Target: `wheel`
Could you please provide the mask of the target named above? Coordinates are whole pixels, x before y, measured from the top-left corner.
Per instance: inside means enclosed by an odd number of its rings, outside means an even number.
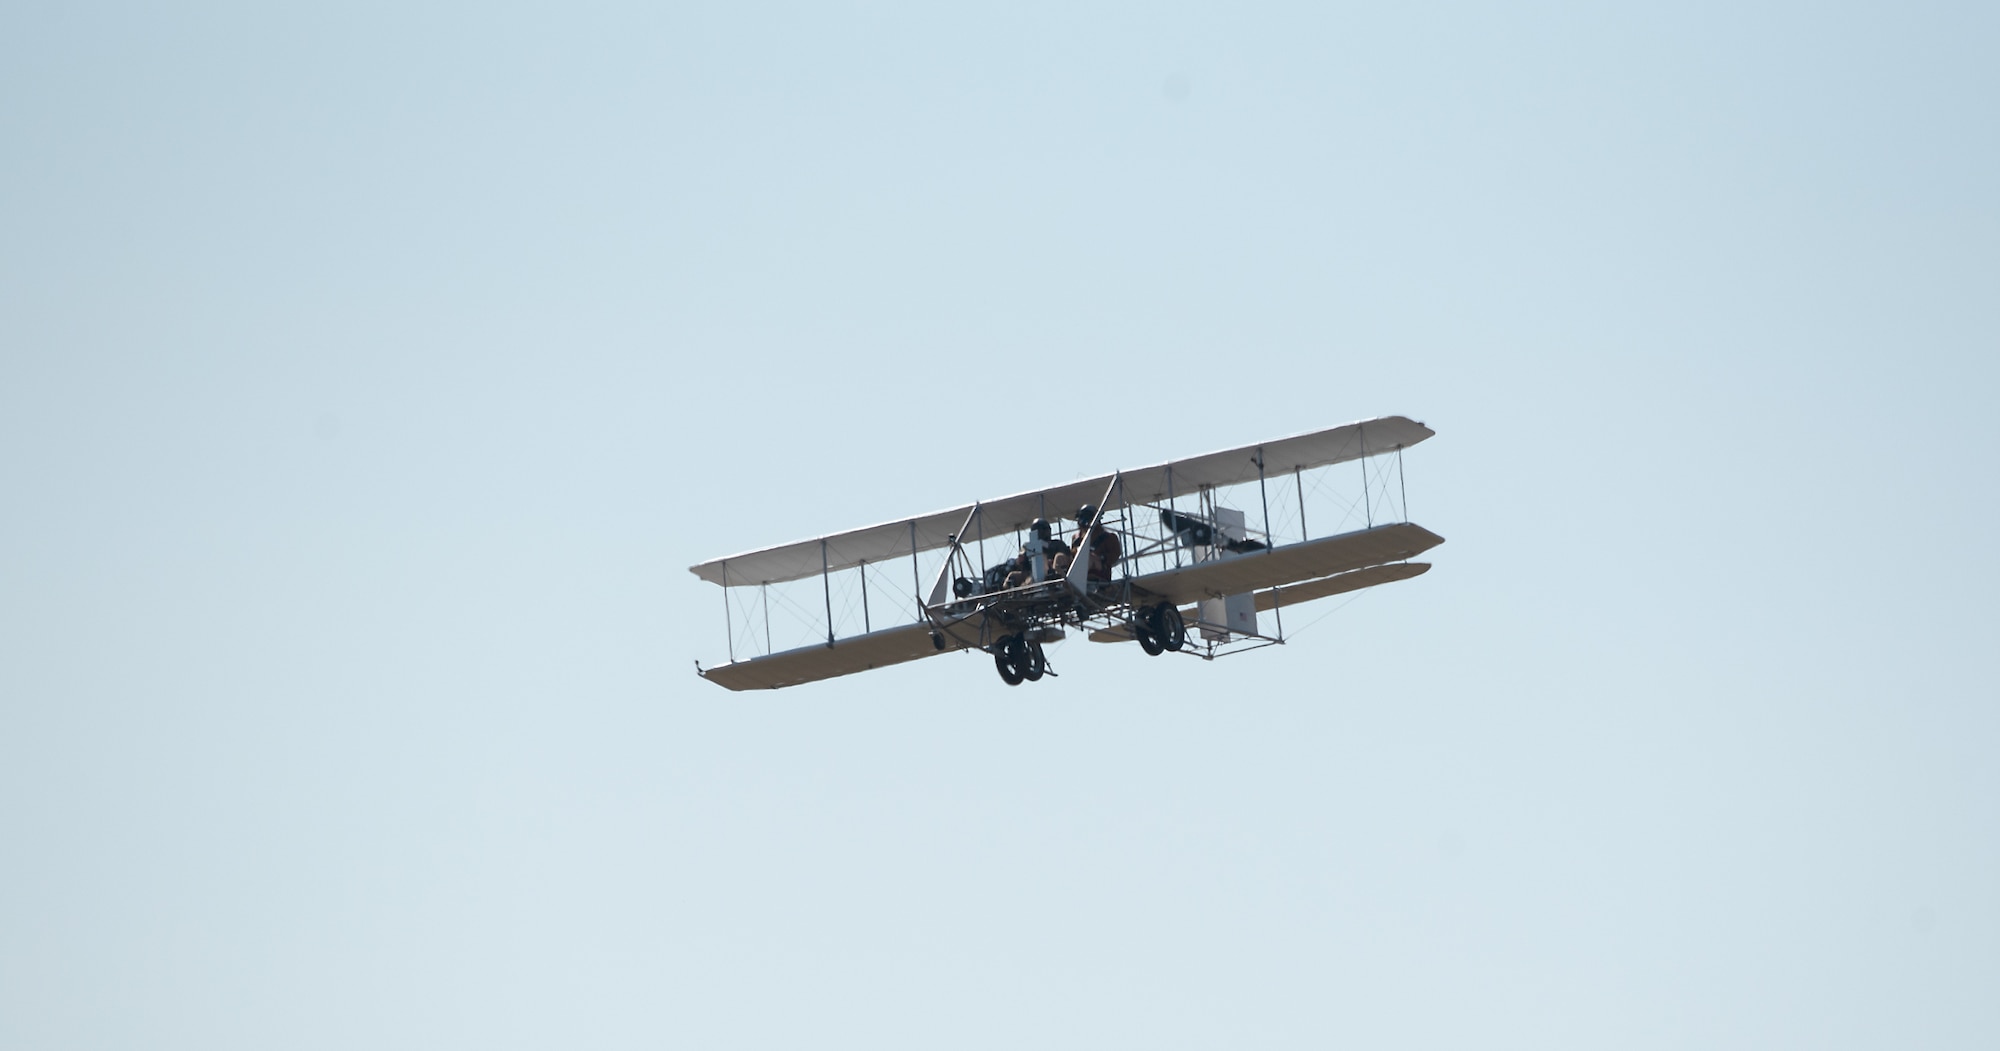
[[[1136,637],[1145,653],[1150,656],[1162,653],[1165,647],[1159,633],[1156,608],[1149,607],[1140,611],[1130,622]]]
[[[1026,659],[1027,663],[1022,667],[1022,673],[1027,681],[1032,682],[1040,680],[1047,671],[1047,661],[1040,642],[1028,642],[1025,647]]]
[[[1186,642],[1186,631],[1184,618],[1178,608],[1170,602],[1162,602],[1155,609],[1159,638],[1165,650],[1179,652]]]
[[[1009,686],[1017,686],[1023,681],[1025,676],[1023,668],[1026,661],[1026,650],[1018,636],[1005,636],[995,647],[994,657],[998,674]]]
[[[1009,686],[1018,686],[1024,679],[1024,674],[1014,663],[1012,655],[1003,650],[994,654],[996,669],[1003,681]]]

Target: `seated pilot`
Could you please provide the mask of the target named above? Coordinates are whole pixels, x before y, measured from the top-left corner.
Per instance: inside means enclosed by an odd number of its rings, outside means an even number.
[[[1110,582],[1112,568],[1122,556],[1122,545],[1115,533],[1108,528],[1091,529],[1097,515],[1095,505],[1084,504],[1075,515],[1080,527],[1071,539],[1072,548],[1088,547],[1089,564],[1086,573],[1089,582]],[[1066,554],[1058,559],[1053,571],[1059,575],[1066,573],[1070,565],[1070,556]]]
[[[1053,567],[1059,560],[1066,566],[1069,546],[1061,540],[1053,539],[1051,525],[1044,519],[1038,518],[1031,524],[1029,537],[1013,564],[1004,586],[1010,588],[1022,586],[1031,581],[1038,582],[1059,574]]]

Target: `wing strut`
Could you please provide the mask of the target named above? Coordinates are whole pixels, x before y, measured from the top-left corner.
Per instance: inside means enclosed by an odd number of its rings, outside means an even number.
[[[1295,467],[1295,485],[1297,489],[1297,493],[1302,541],[1310,539],[1309,529],[1307,525],[1305,502],[1302,481],[1302,467]]]
[[[925,606],[935,606],[943,602],[947,589],[947,582],[954,564],[953,558],[948,555],[941,566],[931,591],[929,601]],[[976,503],[968,513],[959,530],[950,536],[951,546],[962,552],[962,538],[966,529],[972,526],[979,513],[980,505]]]
[[[835,644],[835,635],[830,600],[830,572],[827,554],[827,541],[823,537],[820,542],[822,561],[823,590],[827,615],[827,646],[830,650]]]
[[[1256,461],[1257,465],[1261,507],[1262,509],[1265,550],[1267,553],[1275,547],[1276,541],[1270,527],[1268,496],[1266,489],[1266,477],[1264,448],[1261,444],[1257,450]]]
[[[917,545],[917,526],[914,518],[909,524],[911,543],[913,598],[917,604],[917,616],[920,621],[925,617],[923,606],[923,593],[921,587]]]
[[[1366,526],[1372,529],[1372,499],[1370,494],[1366,458],[1362,457],[1358,462],[1361,468],[1363,484],[1363,500]],[[1366,449],[1365,426],[1357,424],[1357,432],[1360,436],[1362,447]]]
[[[1401,492],[1403,519],[1408,522],[1409,518],[1407,503],[1407,492],[1406,481],[1403,470],[1403,446],[1399,444],[1396,448],[1399,485]]]
[[[1088,594],[1089,549],[1097,531],[1102,527],[1101,523],[1113,493],[1122,488],[1122,472],[1115,472],[1097,506],[1097,510],[1088,529],[1082,535],[1080,549],[1071,553],[1071,565],[1065,576],[1065,583],[1074,593]]]

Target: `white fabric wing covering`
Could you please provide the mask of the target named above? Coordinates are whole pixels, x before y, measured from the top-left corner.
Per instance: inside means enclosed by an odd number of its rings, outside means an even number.
[[[840,640],[833,647],[818,644],[700,671],[702,677],[732,690],[773,689],[831,678],[920,659],[941,652],[931,639],[931,629],[926,624],[913,624]]]
[[[1283,546],[1235,558],[1203,562],[1132,578],[1133,590],[1179,604],[1293,584],[1358,569],[1411,559],[1444,542],[1442,537],[1414,523],[1397,523]]]
[[[1343,573],[1317,580],[1257,591],[1254,600],[1257,611],[1264,612],[1419,576],[1431,569],[1430,563],[1398,562]],[[1136,637],[1127,624],[1115,622],[1112,626],[1091,631],[1087,637],[1091,642],[1110,643],[1135,641]],[[1198,607],[1190,605],[1181,611],[1187,625],[1194,626],[1199,618]]]
[[[1123,472],[1123,500],[1133,504],[1188,496],[1202,487],[1222,487],[1257,481],[1260,449],[1267,474],[1273,476],[1365,458],[1417,444],[1435,434],[1429,427],[1401,416],[1390,416]],[[867,563],[885,562],[947,545],[975,508],[969,505],[718,559],[691,567],[693,573],[710,582],[732,587],[791,581]],[[1114,475],[1108,474],[982,503],[965,539],[1009,536],[1039,516],[1053,520],[1070,515],[1081,504],[1101,500]]]

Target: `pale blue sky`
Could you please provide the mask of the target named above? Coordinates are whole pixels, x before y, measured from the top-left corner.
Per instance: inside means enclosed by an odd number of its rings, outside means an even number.
[[[523,1047],[1991,1047],[2000,1041],[2000,721],[1993,669],[2000,246],[1999,14],[1979,4],[1373,7],[1154,5],[552,6],[18,5],[0,18],[0,1010],[0,1047]],[[685,568],[719,554],[1385,412],[1422,418],[1440,433],[1408,458],[1412,518],[1448,538],[1428,576],[1368,593],[1277,651],[1206,665],[1066,643],[1060,679],[1009,692],[982,660],[954,657],[768,695],[730,695],[692,673],[725,652],[720,596]]]

